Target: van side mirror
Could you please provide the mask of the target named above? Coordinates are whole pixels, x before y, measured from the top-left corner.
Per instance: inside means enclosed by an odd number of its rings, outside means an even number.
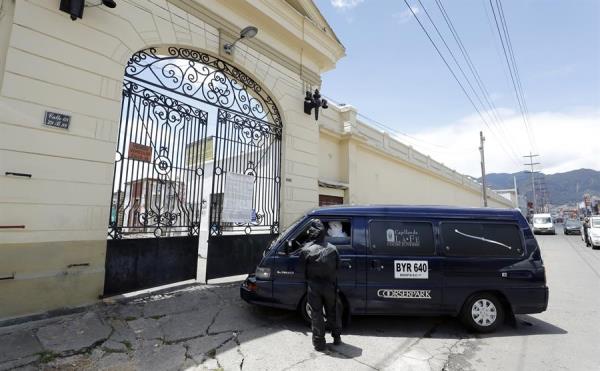
[[[292,241],[290,239],[283,244],[282,249],[278,250],[277,254],[281,256],[286,256],[288,255],[290,250],[291,250],[292,245]]]

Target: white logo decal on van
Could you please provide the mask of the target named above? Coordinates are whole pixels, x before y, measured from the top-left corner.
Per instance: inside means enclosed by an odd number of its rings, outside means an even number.
[[[415,229],[411,229],[405,228],[403,229],[396,229],[398,230],[390,229],[386,229],[386,239],[388,247],[421,247],[420,238],[420,233]]]
[[[389,299],[431,299],[431,290],[413,290],[391,289],[379,289],[376,296]]]
[[[428,279],[428,274],[429,270],[428,265],[428,261],[397,260],[394,260],[394,279]]]
[[[395,242],[395,234],[393,229],[388,229],[386,232],[386,238],[388,243],[392,243]]]

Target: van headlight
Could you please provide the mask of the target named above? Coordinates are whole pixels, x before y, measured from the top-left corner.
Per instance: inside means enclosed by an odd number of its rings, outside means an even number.
[[[271,276],[271,268],[259,267],[256,268],[255,274],[256,278],[264,280],[269,280]]]

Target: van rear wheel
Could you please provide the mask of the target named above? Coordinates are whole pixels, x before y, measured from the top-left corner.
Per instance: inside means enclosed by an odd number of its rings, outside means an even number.
[[[465,326],[472,330],[483,333],[493,332],[504,322],[504,308],[496,296],[490,293],[480,293],[474,295],[469,298],[463,307],[460,317]]]

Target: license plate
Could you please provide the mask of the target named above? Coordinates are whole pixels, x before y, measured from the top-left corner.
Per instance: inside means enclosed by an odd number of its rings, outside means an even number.
[[[394,260],[394,279],[428,279],[428,261],[424,261]]]

